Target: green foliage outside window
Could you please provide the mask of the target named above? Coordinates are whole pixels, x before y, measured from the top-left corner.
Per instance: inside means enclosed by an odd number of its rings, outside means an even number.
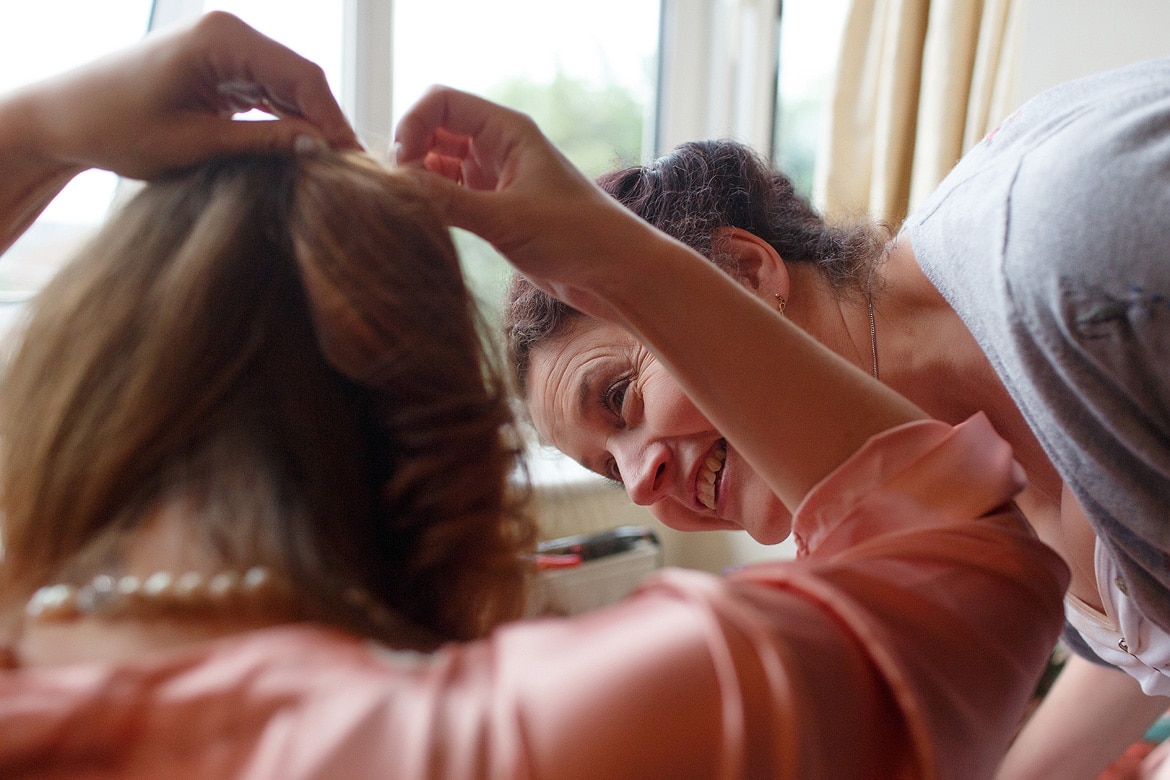
[[[576,165],[592,177],[612,169],[636,164],[641,161],[643,110],[641,104],[629,90],[615,83],[595,85],[558,73],[551,83],[536,83],[523,79],[508,80],[485,95],[490,99],[526,113],[532,117],[555,145]],[[470,286],[476,291],[490,317],[498,318],[510,273],[507,263],[485,242],[463,231],[455,231],[455,239]]]

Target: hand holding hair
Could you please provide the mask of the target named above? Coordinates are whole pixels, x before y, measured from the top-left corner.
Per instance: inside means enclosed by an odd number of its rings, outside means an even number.
[[[106,169],[130,178],[152,178],[169,170],[189,166],[216,154],[296,148],[307,143],[359,149],[360,144],[337,103],[320,68],[228,14],[213,11],[187,27],[148,35],[139,45],[0,98],[0,162],[6,174],[0,185],[0,249],[6,248],[74,175],[88,168]],[[234,120],[234,114],[254,108],[270,112],[276,119],[262,122]]]
[[[395,134],[394,155],[399,165],[412,174],[438,204],[448,222],[489,240],[531,282],[584,313],[621,324],[623,319],[607,304],[607,285],[629,269],[623,260],[640,253],[639,246],[675,245],[674,240],[648,228],[577,169],[553,145],[528,116],[467,93],[446,87],[433,87],[400,121]]]

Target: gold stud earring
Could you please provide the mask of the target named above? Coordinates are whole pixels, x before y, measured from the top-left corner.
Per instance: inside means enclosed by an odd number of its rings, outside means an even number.
[[[777,293],[773,295],[777,301],[777,310],[782,314],[784,313],[786,306],[786,299],[780,294]]]

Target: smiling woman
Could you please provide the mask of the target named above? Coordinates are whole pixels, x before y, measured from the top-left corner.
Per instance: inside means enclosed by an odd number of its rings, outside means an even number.
[[[696,407],[659,361],[626,331],[613,324],[581,317],[534,348],[523,376],[533,423],[544,439],[591,470],[623,485],[634,503],[648,507],[652,515],[669,528],[681,531],[747,530],[758,543],[777,544],[790,536],[790,513],[764,480]]]
[[[868,376],[832,358],[765,307],[728,311],[727,300],[747,294],[697,255],[634,219],[568,164],[526,118],[460,92],[434,91],[429,99],[462,101],[450,112],[423,101],[403,123],[403,164],[390,171],[360,150],[318,67],[222,13],[59,79],[26,87],[0,103],[0,228],[10,236],[83,164],[152,179],[40,297],[0,396],[1,518],[6,546],[0,589],[0,775],[68,769],[94,776],[395,777],[986,777],[1008,740],[1061,621],[1060,599],[1068,574],[1009,505],[1021,482],[1007,445],[981,416],[954,426],[931,420]],[[802,498],[792,523],[809,556],[744,568],[724,577],[678,569],[653,575],[625,602],[573,619],[516,620],[533,550],[530,525],[508,478],[515,464],[514,408],[445,227],[468,214],[440,209],[499,197],[434,178],[414,163],[437,136],[428,116],[501,129],[499,140],[476,136],[486,169],[469,168],[466,182],[484,181],[485,170],[516,170],[522,229],[535,231],[511,257],[539,279],[550,273],[585,311],[620,311],[636,328],[657,315],[622,306],[624,282],[651,280],[667,289],[668,337],[705,348],[697,370],[711,372],[733,403],[775,395],[831,427],[826,451],[806,454],[812,429],[785,425],[784,407],[761,408],[760,420],[728,427],[705,396],[696,401],[789,505]],[[645,353],[623,349],[568,412],[602,415],[601,436],[618,437],[670,389]],[[703,505],[697,484],[712,475],[716,510],[733,490],[732,455],[721,465],[706,421],[680,405],[674,429],[696,453],[674,462],[678,502]],[[708,324],[724,320],[779,343],[756,354],[786,362],[767,383],[734,381],[742,360]],[[244,78],[299,114],[264,123],[231,121],[220,87]],[[568,239],[593,239],[604,282],[592,299],[573,283],[589,275]],[[573,218],[608,229],[561,232]],[[806,404],[835,378],[839,390]],[[501,121],[476,122],[476,107]]]

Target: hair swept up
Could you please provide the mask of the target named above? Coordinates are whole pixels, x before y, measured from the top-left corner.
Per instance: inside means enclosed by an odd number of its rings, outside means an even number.
[[[723,228],[741,228],[769,243],[786,263],[812,264],[834,292],[843,297],[864,294],[869,271],[889,237],[884,226],[862,222],[855,224],[829,224],[795,189],[791,179],[771,166],[749,146],[736,141],[721,139],[685,143],[647,166],[634,166],[605,173],[596,180],[600,187],[649,224],[696,250],[730,275],[737,276],[734,259],[722,250],[718,239]],[[520,387],[524,389],[532,349],[560,334],[567,323],[583,315],[540,290],[518,274],[513,276],[505,306],[504,325],[509,361]]]
[[[267,566],[291,581],[306,598],[306,616],[374,636],[379,632],[345,596],[358,587],[436,640],[472,638],[521,613],[527,568],[520,554],[530,549],[535,533],[509,480],[518,459],[505,378],[473,298],[466,289],[447,228],[412,183],[360,153],[323,151],[309,154],[254,154],[223,158],[148,184],[40,294],[0,392],[0,505],[4,526],[3,594],[8,605],[53,579],[83,578],[118,565],[128,537],[159,510],[179,510],[205,550],[226,567]]]

